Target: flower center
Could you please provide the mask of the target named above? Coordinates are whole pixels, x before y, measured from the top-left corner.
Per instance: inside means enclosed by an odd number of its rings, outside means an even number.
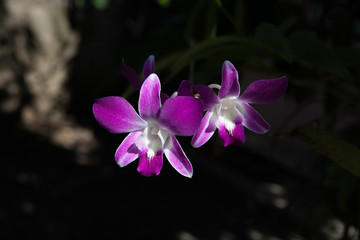
[[[235,120],[239,114],[236,108],[234,100],[235,100],[235,97],[228,97],[230,98],[226,98],[222,99],[220,103],[214,107],[215,112],[216,112],[219,117],[219,124],[224,124],[226,128],[230,135],[232,135],[235,127]]]
[[[137,140],[136,144],[142,152],[143,151],[147,151],[147,157],[149,161],[156,155],[157,155],[160,150],[163,149],[165,142],[169,136],[170,135],[168,131],[161,128],[160,128],[156,122],[151,122],[143,131],[143,132]]]

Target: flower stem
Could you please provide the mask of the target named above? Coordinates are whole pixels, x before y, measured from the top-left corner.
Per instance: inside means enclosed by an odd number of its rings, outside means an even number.
[[[231,23],[234,27],[237,30],[235,31],[239,31],[240,30],[238,25],[236,23],[234,19],[230,14],[224,7],[221,1],[222,0],[214,0],[215,2],[218,6],[221,11],[225,16]]]

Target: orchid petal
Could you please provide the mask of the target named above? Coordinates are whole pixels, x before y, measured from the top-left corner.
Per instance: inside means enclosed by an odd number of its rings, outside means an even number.
[[[178,96],[191,96],[193,97],[194,95],[191,90],[192,86],[192,83],[186,80],[183,80],[179,86],[178,91]]]
[[[160,172],[162,168],[163,164],[163,155],[162,151],[158,152],[156,155],[149,158],[147,155],[147,151],[142,151],[140,154],[139,164],[137,168],[138,171],[141,175],[146,176],[157,176]]]
[[[193,169],[191,164],[189,160],[186,156],[181,147],[179,143],[175,137],[171,135],[166,144],[164,150],[164,152],[168,160],[173,167],[182,175],[191,178],[193,174]]]
[[[115,155],[115,159],[118,164],[122,167],[126,166],[127,165],[135,160],[139,157],[140,151],[136,146],[135,143],[136,139],[141,135],[141,131],[135,131],[137,132],[132,132],[125,138],[116,151]]]
[[[250,84],[246,90],[244,92],[239,98],[241,100],[245,102],[252,103],[258,103],[260,104],[273,102],[284,95],[288,85],[288,83],[287,79],[284,75],[283,77],[275,79],[263,80],[256,81]]]
[[[143,69],[143,74],[145,80],[150,74],[151,74],[155,72],[155,57],[152,55],[151,55],[146,59]]]
[[[215,115],[213,112],[209,111],[205,114],[205,115],[201,122],[201,123],[197,131],[193,137],[191,142],[192,146],[196,148],[201,146],[207,142],[211,137],[214,133],[216,129],[215,122],[213,119]]]
[[[157,75],[155,74],[151,74],[145,81],[142,86],[140,91],[139,104],[139,110],[140,116],[144,118],[146,120],[154,118],[156,118],[158,112],[161,106],[160,93],[160,87],[161,89],[160,81]]]
[[[208,110],[220,102],[219,98],[211,88],[205,85],[199,85],[193,87],[194,91],[200,94],[200,98],[203,102],[204,106],[204,110]]]
[[[162,106],[164,103],[169,97],[168,95],[164,93],[160,93],[161,102]]]
[[[193,97],[179,96],[180,97],[169,98],[164,104],[161,110],[160,115],[160,122],[162,126],[168,130],[171,134],[175,135],[186,136],[190,136],[194,134],[198,128],[200,124],[202,118],[203,106],[201,100]]]
[[[239,96],[240,92],[240,85],[238,79],[238,73],[233,64],[229,61],[225,61],[222,68],[222,79],[221,88],[218,95],[221,99],[227,97],[232,96],[236,97]]]
[[[219,126],[219,130],[218,132],[220,137],[223,141],[225,147],[232,144],[237,145],[242,145],[245,141],[245,136],[244,129],[242,125],[243,124],[237,124],[231,132],[231,133],[227,130],[225,125],[224,124]]]
[[[243,116],[244,120],[243,121],[243,125],[250,130],[254,132],[259,134],[263,134],[270,130],[270,124],[265,121],[258,112],[249,105],[246,103],[241,101],[237,101],[236,104],[239,111]]]
[[[120,97],[103,97],[105,98],[96,99],[93,105],[93,113],[95,117],[99,124],[107,130],[112,133],[122,133],[136,131],[142,129],[147,126],[147,122],[142,119],[136,112],[129,102],[124,99]]]
[[[166,139],[169,134],[166,130],[161,129],[157,127],[146,127],[142,132],[137,138],[135,142],[136,147],[142,152],[143,151],[149,152],[151,150],[154,154],[162,149]]]
[[[124,59],[122,59],[121,66],[121,71],[124,76],[129,82],[136,90],[140,90],[141,86],[143,83],[143,82],[139,76],[134,69],[126,65]]]

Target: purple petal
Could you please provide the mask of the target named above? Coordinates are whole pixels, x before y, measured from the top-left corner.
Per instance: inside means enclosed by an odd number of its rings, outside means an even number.
[[[192,139],[192,143],[191,141],[192,146],[196,148],[201,146],[207,142],[211,137],[214,133],[216,129],[215,122],[215,120],[212,120],[213,115],[214,116],[213,112],[209,111],[205,114],[205,115],[201,122],[200,126],[195,134]]]
[[[270,124],[265,121],[258,112],[249,105],[246,103],[241,101],[237,101],[237,107],[239,111],[243,116],[244,117],[243,124],[245,127],[254,132],[259,134],[263,134],[267,132],[270,128]]]
[[[193,86],[194,91],[200,94],[200,98],[203,102],[204,106],[204,110],[209,110],[214,106],[220,102],[219,98],[212,89],[207,86],[203,85]]]
[[[129,82],[136,90],[140,90],[141,86],[143,83],[143,82],[136,71],[132,68],[126,65],[124,59],[122,59],[121,67],[121,71],[124,76]]]
[[[142,86],[140,91],[139,104],[139,110],[140,116],[142,116],[145,120],[158,117],[157,116],[157,114],[161,106],[160,93],[160,87],[161,89],[160,81],[157,75],[155,74],[151,74],[145,81]]]
[[[203,107],[201,100],[197,98],[184,96],[178,96],[180,97],[169,98],[164,104],[161,110],[160,115],[160,124],[168,130],[171,134],[175,135],[186,136],[190,136],[194,134],[198,128],[202,119]]]
[[[222,79],[221,88],[218,95],[221,99],[230,96],[235,96],[235,97],[239,96],[240,92],[240,85],[238,79],[238,73],[233,64],[229,61],[225,61],[223,65],[222,72]]]
[[[178,96],[191,96],[193,97],[194,95],[191,90],[192,86],[192,83],[186,80],[183,80],[179,86],[178,91]]]
[[[126,166],[127,165],[135,160],[139,157],[140,151],[136,146],[135,143],[137,137],[141,135],[141,131],[137,131],[131,133],[125,138],[116,151],[115,155],[115,159],[118,164],[122,167]]]
[[[239,98],[241,100],[245,102],[252,103],[260,103],[260,104],[273,102],[284,95],[288,85],[288,83],[287,79],[284,75],[283,77],[275,79],[263,80],[256,81],[250,84],[249,86]]]
[[[167,94],[161,93],[160,94],[161,102],[162,106],[164,103],[169,97]]]
[[[129,102],[124,99],[120,97],[103,97],[105,98],[96,99],[93,105],[93,113],[95,117],[99,124],[110,132],[115,133],[121,133],[130,132],[142,129],[147,126],[147,122],[142,119],[136,112]]]
[[[171,135],[165,146],[164,152],[167,158],[170,163],[178,172],[184,176],[191,178],[193,174],[193,170],[192,166],[190,162],[183,151],[180,145],[175,137]]]
[[[151,74],[155,72],[155,57],[152,55],[151,55],[146,59],[143,69],[143,74],[145,80],[150,74]]]
[[[223,141],[225,147],[231,145],[231,144],[238,145],[242,145],[245,141],[245,136],[244,129],[242,125],[243,124],[236,124],[234,128],[231,133],[226,129],[225,125],[221,125],[219,126],[219,130],[218,132],[220,137]]]
[[[146,176],[157,176],[160,172],[162,168],[163,164],[163,155],[162,151],[158,153],[154,156],[150,158],[147,157],[147,153],[146,151],[142,151],[140,154],[139,164],[137,168],[138,171],[141,175]]]

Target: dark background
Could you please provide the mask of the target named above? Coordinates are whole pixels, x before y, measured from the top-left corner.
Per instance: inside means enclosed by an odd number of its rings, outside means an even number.
[[[347,158],[354,164],[360,159],[358,152],[360,123],[359,119],[360,5],[356,0],[294,1],[174,0],[170,1],[126,0],[70,1],[40,0],[34,1],[9,0],[0,2],[0,187],[0,239],[170,239],[187,240],[208,239],[227,240],[246,239],[257,240],[291,239],[358,239],[360,211],[359,179],[355,176],[360,170],[341,167]],[[126,134],[111,134],[99,126],[92,114],[92,104],[96,98],[108,96],[124,96],[137,109],[138,92],[134,91],[121,73],[120,65],[122,58],[140,74],[145,60],[151,54],[155,55],[157,72],[162,82],[162,91],[172,94],[184,78],[199,84],[220,83],[221,66],[226,59],[232,61],[238,71],[242,92],[252,81],[287,76],[289,81],[288,91],[283,98],[271,104],[254,106],[273,127],[267,135],[258,135],[246,130],[246,143],[240,147],[224,147],[216,134],[201,148],[193,149],[190,144],[191,138],[178,138],[195,171],[191,180],[176,173],[164,157],[164,167],[158,177],[143,177],[136,171],[137,161],[122,169],[114,161],[114,152]],[[220,44],[216,38],[230,35],[249,40],[249,45],[230,42]],[[212,38],[215,44],[201,49],[201,44]]]

